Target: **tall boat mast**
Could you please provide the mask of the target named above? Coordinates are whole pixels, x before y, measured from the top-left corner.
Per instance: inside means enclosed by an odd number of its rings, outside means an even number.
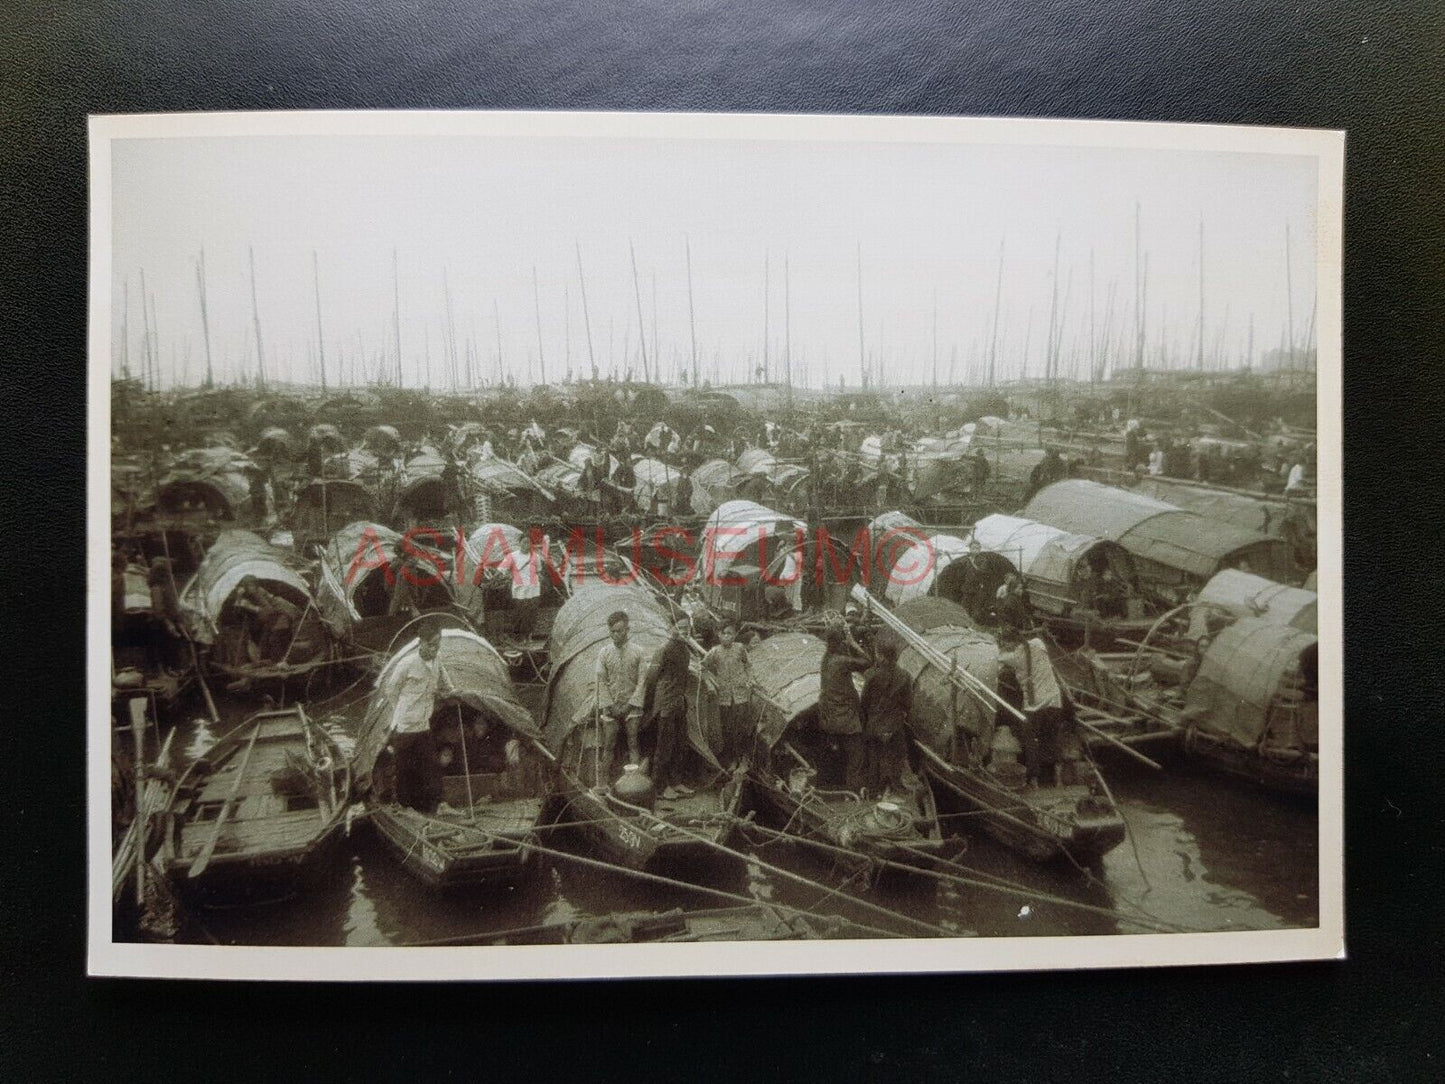
[[[991,334],[988,361],[987,383],[991,387],[996,384],[996,369],[999,335],[999,325],[1001,313],[1001,293],[1003,276],[1005,245],[1005,239],[1001,238],[999,252]]]
[[[700,384],[700,377],[696,338],[693,284],[690,250],[690,239],[685,236],[685,246],[689,316],[692,380],[694,388]]]
[[[532,268],[532,274],[534,290],[534,310],[538,347],[538,356],[540,376],[540,383],[544,385],[547,383],[546,367],[543,340],[542,325],[540,313],[540,296],[537,271],[535,263]]]
[[[639,333],[640,352],[643,372],[643,383],[651,382],[640,290],[635,253],[635,248],[631,239],[629,239],[629,248]]]
[[[321,302],[319,290],[319,262],[317,250],[313,248],[313,280],[317,327],[317,346],[321,388],[324,395],[327,390],[326,364],[324,349],[324,339]]]
[[[861,253],[861,242],[857,242],[856,251],[857,279],[857,298],[860,380],[861,388],[866,389],[868,385],[868,370],[864,336],[864,324]]]
[[[399,278],[397,249],[393,245],[393,290],[394,310],[393,314],[394,334],[394,347],[396,360],[397,388],[403,387],[403,373],[401,327],[399,299]]]
[[[574,241],[575,246],[578,269],[585,328],[587,339],[589,362],[591,366],[593,380],[597,378],[597,369],[590,323],[590,315],[587,303],[585,281],[580,250],[580,241]]]
[[[205,386],[209,388],[213,387],[214,380],[212,354],[209,326],[204,251],[202,246],[196,270],[206,361],[206,371]]]
[[[257,383],[259,388],[264,389],[266,385],[266,367],[262,332],[257,297],[254,256],[254,248],[248,245],[248,258],[250,274],[250,289],[252,304],[257,353]]]

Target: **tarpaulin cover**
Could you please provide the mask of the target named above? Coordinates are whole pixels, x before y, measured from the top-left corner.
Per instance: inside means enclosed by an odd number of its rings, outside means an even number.
[[[1220,631],[1208,647],[1195,678],[1186,694],[1184,719],[1201,730],[1229,737],[1248,748],[1256,747],[1266,735],[1272,704],[1284,678],[1299,669],[1303,653],[1317,646],[1318,640],[1314,634],[1257,618],[1244,618]]]
[[[201,494],[208,504],[226,518],[233,518],[250,500],[250,486],[246,471],[255,465],[251,459],[232,448],[213,447],[187,451],[177,458],[157,488],[157,503],[163,511],[171,512],[186,494]]]
[[[945,758],[951,751],[953,732],[963,731],[977,739],[985,749],[990,746],[995,725],[995,708],[982,702],[980,694],[959,690],[943,671],[915,648],[904,644],[899,656],[899,666],[911,677],[913,685],[912,727],[916,737]],[[896,616],[926,640],[929,646],[979,680],[989,689],[997,691],[998,651],[994,638],[976,628],[963,607],[942,598],[923,598],[898,606]]]
[[[537,480],[543,485],[555,492],[563,492],[575,497],[580,496],[580,469],[569,462],[553,461],[541,469],[537,475]]]
[[[713,571],[719,576],[750,547],[756,546],[766,532],[770,553],[779,543],[776,528],[781,522],[789,532],[781,541],[781,546],[790,547],[796,540],[795,531],[805,528],[805,524],[798,520],[751,501],[735,500],[726,502],[713,511],[707,520],[704,547],[710,545],[714,556]]]
[[[195,575],[184,589],[180,601],[195,639],[203,643],[213,643],[219,631],[218,621],[225,604],[245,577],[254,576],[264,585],[273,589],[282,584],[309,601],[312,594],[305,581],[292,565],[292,556],[251,531],[229,530],[222,532],[204,557]]]
[[[765,479],[769,486],[783,493],[790,493],[810,475],[808,469],[798,464],[780,462],[766,449],[752,448],[746,450],[739,456],[737,467],[739,474]]]
[[[1203,580],[1228,562],[1245,558],[1267,571],[1289,564],[1288,554],[1283,544],[1250,530],[1215,521],[1136,492],[1081,479],[1069,479],[1051,484],[1036,494],[1024,510],[1023,516],[1073,533],[1098,536],[1123,545],[1133,556]]]
[[[340,635],[355,622],[361,619],[355,603],[355,595],[368,573],[361,570],[349,577],[353,564],[376,565],[380,553],[389,564],[395,563],[402,537],[396,532],[382,525],[368,522],[353,522],[340,529],[327,544],[322,554],[318,581],[317,600],[322,619],[335,634]],[[384,574],[380,568],[374,568],[376,574]]]
[[[928,596],[933,589],[939,576],[948,566],[968,553],[968,543],[956,536],[930,533],[926,539],[908,543],[901,539],[884,588],[884,597],[895,607],[912,600]]]
[[[577,726],[590,722],[595,704],[597,656],[610,641],[607,617],[615,611],[627,612],[629,619],[629,642],[637,646],[648,660],[668,638],[669,616],[649,592],[634,585],[613,586],[592,579],[583,583],[555,615],[548,643],[552,670],[546,693],[543,723],[548,745],[558,752]]]
[[[1228,523],[1272,537],[1281,537],[1291,506],[1283,501],[1272,501],[1188,484],[1177,480],[1158,478],[1144,478],[1135,486],[1135,491],[1198,513],[1214,520]]]
[[[755,701],[761,704],[760,721],[762,739],[770,748],[776,743],[790,724],[801,715],[817,706],[820,688],[820,669],[825,647],[822,640],[810,634],[799,632],[785,632],[770,637],[749,647],[751,668],[756,682]]]
[[[496,494],[539,492],[538,487],[535,481],[518,467],[506,461],[493,457],[480,459],[470,467],[470,473],[473,480],[483,491]]]
[[[633,463],[633,469],[635,477],[634,496],[640,508],[647,509],[655,494],[670,501],[681,473],[676,468],[653,458],[642,458]]]
[[[442,630],[438,657],[458,701],[488,712],[518,734],[535,739],[542,737],[530,714],[517,697],[505,662],[485,639],[473,632],[451,628]],[[399,671],[402,661],[416,654],[419,649],[420,640],[414,638],[389,658],[377,678],[363,722],[357,734],[353,770],[362,789],[366,789],[377,758],[388,742],[400,687]]]
[[[1262,577],[1229,568],[1218,573],[1208,581],[1199,593],[1197,601],[1219,606],[1239,617],[1258,617],[1271,623],[1286,625],[1311,633],[1317,630],[1317,595],[1314,591],[1286,586]]]
[[[1071,584],[1075,565],[1096,545],[1113,548],[1125,561],[1129,561],[1127,552],[1120,553],[1116,544],[1091,536],[1072,533],[1034,521],[1000,514],[986,517],[976,522],[973,535],[986,550],[996,552],[1007,558],[1020,572],[1028,577],[1060,585]]]
[[[291,519],[291,529],[297,541],[326,539],[341,526],[359,521],[373,520],[377,514],[377,503],[371,491],[359,481],[347,479],[328,479],[309,482],[296,496]]]
[[[734,498],[734,484],[743,475],[726,459],[717,458],[705,461],[692,471],[693,494],[691,504],[695,513],[709,515],[722,504]]]

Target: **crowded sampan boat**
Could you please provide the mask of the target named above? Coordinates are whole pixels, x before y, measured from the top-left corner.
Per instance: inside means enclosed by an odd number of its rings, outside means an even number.
[[[915,772],[902,728],[884,737],[875,732],[865,732],[854,675],[867,667],[867,657],[841,624],[832,625],[825,640],[806,633],[779,633],[750,648],[750,662],[756,681],[753,702],[758,715],[757,738],[750,773],[758,800],[786,830],[830,844],[844,855],[863,859],[880,857],[909,864],[927,862],[943,841],[937,811],[929,784]],[[878,692],[882,697],[899,689],[896,681]]]
[[[695,893],[716,911],[619,911],[612,925],[575,917],[533,933],[539,938],[665,939],[683,936],[820,936],[839,922],[728,893],[707,868],[764,870],[879,918],[878,873],[957,877],[964,847],[1000,845],[1061,875],[1100,876],[1129,828],[1110,781],[1130,771],[1175,772],[1184,762],[1279,793],[1312,795],[1319,777],[1319,687],[1310,435],[1288,427],[1264,444],[1143,387],[1040,423],[1040,395],[993,388],[970,396],[784,395],[768,388],[663,390],[602,381],[558,386],[527,400],[512,388],[469,399],[390,390],[314,403],[275,395],[259,413],[217,395],[190,447],[155,447],[153,425],[120,421],[113,481],[113,689],[118,735],[136,698],[163,731],[198,715],[246,719],[185,766],[146,775],[125,870],[152,868],[193,898],[299,890],[353,824],[368,824],[379,853],[427,888],[471,889],[551,869],[607,871],[632,883]],[[1149,455],[1135,414],[1150,402],[1189,435],[1154,437],[1169,455]],[[781,854],[822,858],[826,884],[771,863]],[[926,923],[894,913],[884,924],[915,935]],[[1186,758],[1153,760],[1170,745]]]
[[[555,615],[550,642],[551,671],[543,709],[547,742],[557,757],[557,819],[575,824],[576,834],[616,862],[639,868],[669,864],[720,853],[737,827],[743,776],[734,763],[724,766],[728,743],[717,742],[721,712],[684,626],[673,619],[652,594],[638,585],[614,586],[593,581],[579,587]]]
[[[910,728],[924,774],[933,782],[940,809],[946,814],[968,813],[970,821],[1005,845],[1036,861],[1065,857],[1083,865],[1094,861],[1125,839],[1125,823],[1107,793],[1062,693],[1042,641],[1013,639],[1005,652],[992,636],[978,629],[964,609],[942,598],[920,598],[900,604],[894,613],[869,608],[905,646],[898,662],[912,682]],[[1008,675],[1012,698],[1000,680],[1001,667]]]
[[[355,745],[356,783],[375,833],[406,871],[432,887],[446,888],[495,880],[516,874],[530,859],[528,844],[537,833],[550,790],[552,757],[528,711],[518,700],[505,664],[496,650],[474,631],[428,622],[389,658],[377,678]]]

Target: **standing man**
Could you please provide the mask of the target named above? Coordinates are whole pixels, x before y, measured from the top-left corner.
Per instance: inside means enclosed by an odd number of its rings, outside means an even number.
[[[827,630],[825,653],[821,661],[818,709],[818,729],[835,740],[842,753],[843,767],[843,785],[850,790],[862,787],[863,752],[859,694],[853,682],[853,673],[865,670],[870,662],[843,625],[834,625]]]
[[[630,619],[625,611],[614,611],[607,620],[611,642],[599,653],[596,668],[596,678],[600,728],[598,746],[599,763],[598,771],[611,779],[611,766],[619,725],[625,726],[630,763],[640,763],[641,758],[638,737],[645,690],[643,657],[641,651],[628,641]]]
[[[400,803],[427,814],[436,810],[442,791],[437,750],[430,722],[438,697],[446,694],[450,685],[440,659],[441,629],[434,624],[426,624],[420,631],[417,651],[402,660],[395,678],[397,693],[391,721],[391,748],[395,770],[395,798]]]
[[[1025,639],[1014,630],[1005,630],[1000,637],[1000,663],[1014,670],[1021,695],[1024,720],[1020,725],[1020,736],[1025,755],[1026,785],[1035,789],[1042,784],[1055,786],[1059,784],[1059,754],[1062,730],[1067,719],[1063,695],[1043,641],[1037,638]]]
[[[971,468],[971,493],[975,498],[981,495],[991,475],[991,468],[982,445],[975,448],[970,462]]]
[[[892,638],[885,636],[876,642],[877,663],[866,673],[861,698],[864,752],[864,784],[869,794],[882,795],[900,784],[906,763],[907,747],[906,728],[912,708],[912,687],[910,678],[897,664],[898,646]]]
[[[719,762],[730,768],[747,759],[753,732],[751,706],[751,695],[754,681],[747,647],[737,641],[737,622],[728,619],[719,629],[719,644],[711,648],[703,660],[703,671],[711,676],[717,696],[720,730],[717,753]]]
[[[687,727],[686,713],[687,709],[686,696],[690,657],[685,638],[686,626],[685,619],[673,622],[668,639],[656,653],[650,664],[648,682],[652,687],[652,706],[649,718],[656,728],[654,747],[649,769],[655,788],[663,799],[672,800],[695,792],[680,780],[680,754]],[[633,745],[635,739],[629,731],[629,745]]]

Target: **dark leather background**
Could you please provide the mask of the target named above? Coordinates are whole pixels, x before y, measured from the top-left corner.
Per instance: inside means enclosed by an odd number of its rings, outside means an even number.
[[[5,889],[0,1070],[8,1080],[85,1075],[368,1076],[612,1074],[631,1078],[964,1079],[1406,1080],[1438,1076],[1441,1055],[1442,859],[1441,499],[1442,139],[1442,4],[1427,2],[1068,0],[982,4],[669,0],[546,3],[484,2],[11,3],[0,10],[0,189],[7,254],[3,262],[3,536],[8,542],[0,719]],[[900,112],[1154,119],[1347,128],[1346,383],[1349,963],[1083,974],[497,987],[331,989],[84,981],[82,601],[87,112],[372,107]]]

